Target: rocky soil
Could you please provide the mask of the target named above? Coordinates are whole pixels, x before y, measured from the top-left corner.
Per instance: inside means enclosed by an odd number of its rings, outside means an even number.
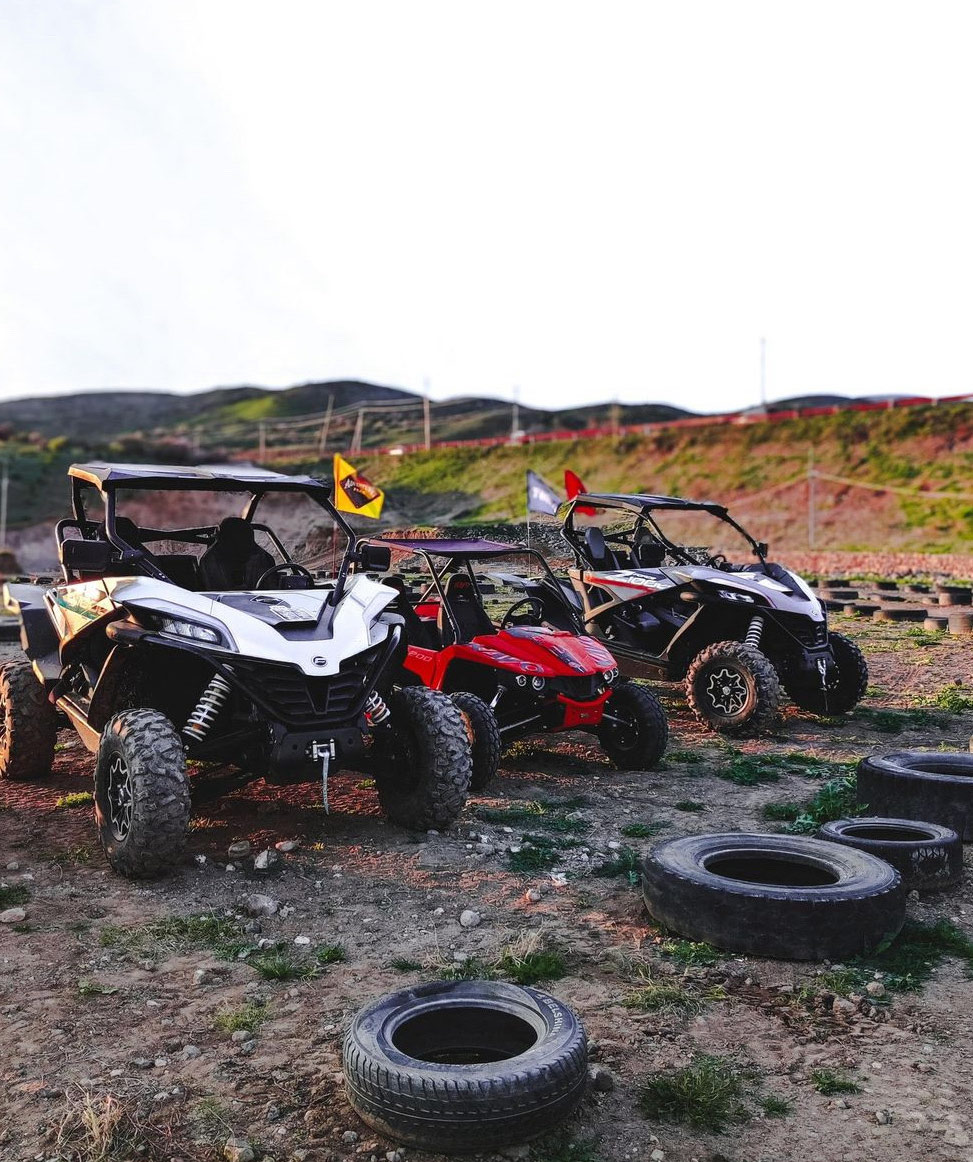
[[[505,973],[534,948],[560,953],[566,974],[541,984],[576,1009],[586,1025],[600,1081],[562,1136],[505,1155],[551,1162],[637,1159],[641,1162],[891,1162],[918,1155],[942,1162],[973,1159],[970,983],[963,962],[946,956],[922,991],[870,996],[836,992],[827,966],[719,956],[686,965],[651,922],[630,876],[596,874],[606,864],[657,841],[624,834],[640,823],[659,838],[722,829],[775,830],[763,813],[768,803],[806,802],[821,785],[809,768],[771,770],[777,780],[742,785],[725,777],[749,760],[797,754],[836,764],[891,747],[966,749],[973,719],[963,700],[973,683],[973,653],[966,639],[838,616],[839,627],[859,639],[870,660],[873,687],[861,713],[825,723],[790,708],[777,736],[728,746],[693,723],[678,689],[659,686],[673,723],[669,757],[654,772],[615,772],[589,736],[541,737],[515,745],[490,793],[471,799],[462,823],[447,834],[411,834],[384,822],[368,776],[352,771],[335,777],[330,815],[324,813],[312,787],[278,789],[259,782],[217,797],[213,772],[198,772],[189,857],[178,873],[152,882],[128,882],[111,874],[102,858],[88,804],[65,798],[89,791],[92,761],[71,733],[62,732],[54,775],[43,782],[0,786],[0,876],[4,903],[24,911],[0,925],[0,1157],[6,1162],[53,1159],[286,1160],[305,1162],[431,1158],[380,1139],[357,1119],[345,1099],[339,1071],[341,1032],[357,1007],[382,992],[443,974],[485,969]],[[754,1078],[746,1118],[718,1133],[643,1117],[637,1096],[651,1074],[689,1061],[698,1051],[733,1058]],[[928,923],[944,917],[973,938],[973,888],[968,878],[959,890],[909,901],[912,917]],[[624,1003],[649,975],[700,998],[698,1007],[643,1012]],[[551,866],[523,873],[524,834],[548,836]],[[837,1069],[860,1087],[857,1093],[824,1095],[813,1080],[821,1069]],[[289,979],[264,979],[268,947],[294,970]],[[96,1131],[114,1125],[116,1152],[96,1153]],[[782,1098],[782,1116],[768,1116],[759,1095]],[[270,850],[265,870],[254,869],[254,855]]]

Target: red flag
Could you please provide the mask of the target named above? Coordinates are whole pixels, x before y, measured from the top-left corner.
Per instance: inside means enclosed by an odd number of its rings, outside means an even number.
[[[567,499],[570,500],[583,493],[587,492],[585,485],[578,475],[569,469],[566,469],[564,475],[564,481]],[[575,512],[584,515],[595,515],[597,510],[584,505],[575,507]]]

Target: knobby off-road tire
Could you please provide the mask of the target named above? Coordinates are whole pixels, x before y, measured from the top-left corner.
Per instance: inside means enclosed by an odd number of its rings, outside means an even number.
[[[604,713],[619,722],[605,723],[598,728],[597,735],[602,747],[615,766],[621,770],[644,770],[653,767],[664,755],[668,740],[668,721],[661,703],[647,688],[634,682],[623,682],[611,695],[606,704]]]
[[[831,689],[809,688],[784,677],[784,685],[787,693],[797,706],[812,713],[826,715],[846,713],[853,709],[865,695],[868,683],[868,669],[866,659],[856,643],[842,634],[830,633],[829,639],[837,672],[837,679]]]
[[[800,960],[836,959],[869,953],[898,933],[905,918],[906,891],[898,872],[886,862],[852,848],[805,837],[730,833],[683,837],[657,845],[643,861],[643,894],[649,911],[655,919],[681,935],[728,951],[766,957]]]
[[[906,889],[939,890],[955,885],[962,878],[963,854],[961,839],[954,830],[940,824],[906,819],[878,817],[858,817],[826,822],[817,833],[822,840],[850,846],[885,860],[899,871]]]
[[[465,720],[459,707],[445,694],[420,687],[407,687],[395,691],[388,700],[392,721],[383,729],[379,744],[379,758],[376,781],[380,804],[390,820],[398,825],[417,830],[449,827],[460,814],[466,800],[472,774],[472,750]]]
[[[53,763],[57,729],[57,713],[48,700],[45,690],[26,659],[17,659],[0,666],[0,778],[29,779],[49,775]]]
[[[394,1141],[443,1154],[489,1151],[526,1140],[562,1124],[582,1100],[587,1085],[587,1041],[578,1018],[557,1000],[537,990],[497,981],[434,982],[388,995],[357,1013],[343,1043],[343,1063],[349,1101],[365,1122]]]
[[[176,866],[183,857],[190,814],[190,795],[182,741],[168,718],[154,710],[136,709],[119,712],[108,722],[102,734],[95,771],[95,818],[108,862],[115,871],[130,877],[149,877]]]
[[[471,733],[472,759],[472,774],[469,786],[472,791],[482,790],[495,778],[499,767],[502,744],[501,732],[495,716],[489,706],[477,696],[467,692],[458,692],[451,695],[453,702],[457,705],[468,721]]]
[[[857,798],[871,813],[938,823],[956,831],[965,842],[973,841],[973,754],[967,753],[901,751],[879,756],[868,756],[859,763],[857,779]]]
[[[772,663],[759,649],[741,642],[729,640],[715,643],[703,649],[692,661],[686,677],[686,692],[688,703],[698,719],[721,733],[734,735],[759,733],[772,728],[778,718],[781,699],[781,688],[777,673]]]

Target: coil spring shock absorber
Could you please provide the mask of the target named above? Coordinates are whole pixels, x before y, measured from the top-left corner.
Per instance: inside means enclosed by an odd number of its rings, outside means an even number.
[[[208,734],[216,718],[228,699],[232,687],[221,675],[217,674],[210,681],[190,715],[181,733],[190,741],[202,741]]]
[[[388,706],[376,690],[372,690],[366,701],[364,709],[365,717],[371,727],[377,726],[388,720],[390,713]]]
[[[764,627],[764,620],[762,616],[758,614],[753,617],[750,622],[744,639],[744,643],[755,648],[759,648]]]

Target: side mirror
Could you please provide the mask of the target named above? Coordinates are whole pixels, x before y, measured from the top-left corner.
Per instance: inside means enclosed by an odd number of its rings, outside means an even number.
[[[94,541],[78,539],[70,539],[62,542],[59,549],[60,562],[65,568],[73,572],[100,575],[107,571],[111,562],[114,547],[105,541]]]
[[[364,572],[385,572],[391,567],[391,551],[389,547],[370,544],[362,544],[357,551],[357,561]]]
[[[768,555],[769,547],[766,542],[757,542],[756,547],[757,554],[764,559]]]

